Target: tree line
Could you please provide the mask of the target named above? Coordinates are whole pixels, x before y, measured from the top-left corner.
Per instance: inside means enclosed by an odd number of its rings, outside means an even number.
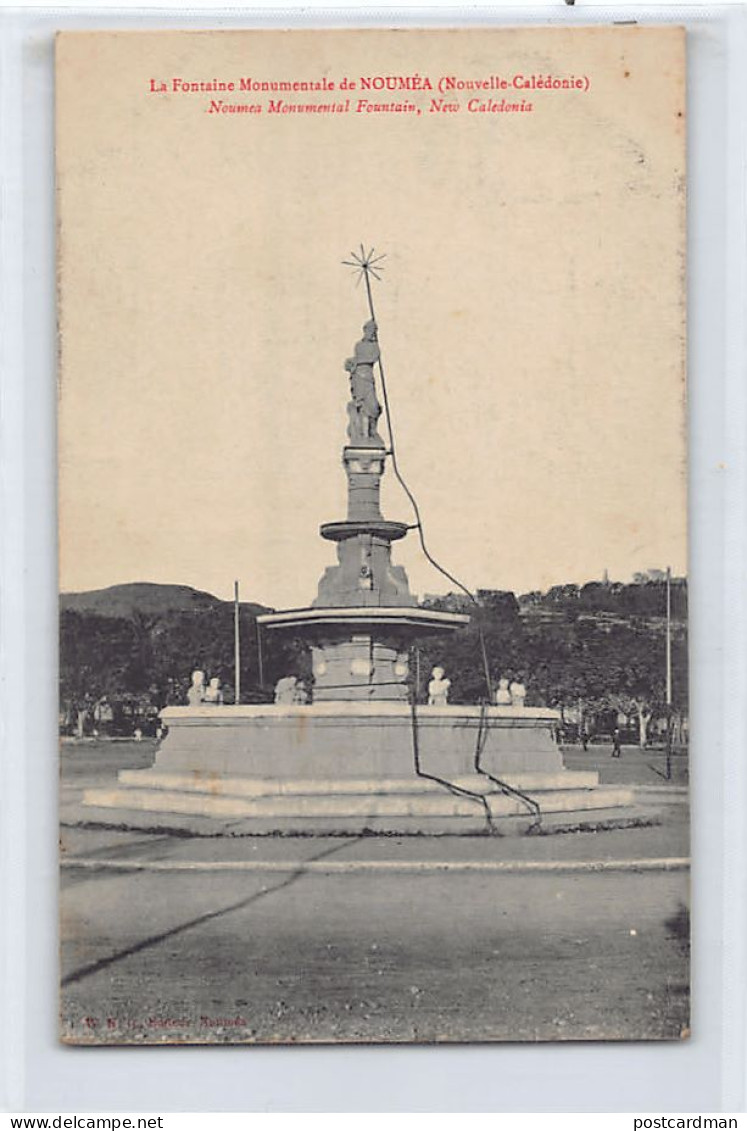
[[[411,668],[417,697],[424,702],[431,667],[444,666],[451,682],[451,703],[476,703],[488,699],[502,677],[522,679],[527,689],[527,705],[546,705],[560,710],[569,726],[592,731],[611,727],[614,715],[626,716],[644,741],[652,721],[665,716],[666,667],[665,584],[652,582],[642,585],[613,586],[598,584],[554,587],[546,593],[521,595],[498,591],[480,591],[477,607],[455,593],[428,600],[429,607],[469,611],[470,625],[453,636],[416,640]],[[70,725],[75,715],[105,697],[130,719],[155,714],[162,706],[185,703],[192,670],[199,668],[222,681],[225,702],[233,702],[234,666],[234,612],[232,602],[217,602],[208,608],[141,612],[134,609],[129,616],[106,616],[101,613],[63,609],[60,619],[60,696],[62,725]],[[271,702],[274,685],[282,676],[293,674],[312,684],[309,652],[304,643],[277,633],[257,633],[256,606],[240,609],[242,702]],[[675,720],[687,717],[687,585],[679,578],[672,586],[672,685]]]

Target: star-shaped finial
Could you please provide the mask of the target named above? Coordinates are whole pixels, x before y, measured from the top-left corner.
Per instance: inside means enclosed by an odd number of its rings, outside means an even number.
[[[364,276],[372,275],[375,279],[380,280],[383,269],[380,265],[382,260],[387,257],[384,253],[374,257],[375,248],[371,248],[369,252],[365,252],[363,244],[360,244],[360,254],[354,251],[350,253],[352,258],[341,262],[345,265],[351,267],[357,275],[356,287]]]

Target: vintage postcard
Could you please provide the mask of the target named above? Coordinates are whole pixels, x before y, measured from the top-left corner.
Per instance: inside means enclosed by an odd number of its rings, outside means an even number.
[[[688,685],[685,382],[685,31],[679,27],[63,32],[56,49],[59,321],[61,876],[61,1039],[76,1044],[677,1040],[689,1033]]]

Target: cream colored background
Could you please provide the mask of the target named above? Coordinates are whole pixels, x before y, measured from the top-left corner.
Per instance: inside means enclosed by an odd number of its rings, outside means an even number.
[[[228,597],[237,576],[244,596],[278,606],[307,605],[335,549],[317,538],[318,523],[344,517],[345,488],[339,453],[345,438],[347,379],[343,367],[367,315],[364,291],[340,263],[362,241],[388,254],[375,298],[401,466],[421,503],[430,547],[449,569],[471,586],[526,589],[656,566],[686,569],[684,388],[684,34],[681,29],[617,29],[406,31],[71,33],[58,38],[57,79],[61,380],[60,450],[61,584],[65,591],[139,580],[185,583]],[[589,74],[591,91],[528,94],[536,111],[519,115],[215,116],[205,113],[210,95],[148,95],[150,78],[308,78],[407,73],[477,77],[518,72]],[[413,534],[394,550],[419,594],[447,587],[421,557]],[[386,517],[411,520],[408,504],[388,471],[383,499]]]

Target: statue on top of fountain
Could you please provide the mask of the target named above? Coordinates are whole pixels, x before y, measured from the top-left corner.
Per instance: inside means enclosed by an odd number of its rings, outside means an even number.
[[[379,360],[380,354],[377,338],[377,326],[375,320],[370,320],[363,327],[363,337],[354,347],[354,357],[345,360],[345,368],[350,376],[351,400],[347,406],[349,420],[347,432],[351,445],[355,447],[371,447],[384,448],[384,442],[378,432],[377,425],[382,410],[377,398],[374,376],[373,365]]]

